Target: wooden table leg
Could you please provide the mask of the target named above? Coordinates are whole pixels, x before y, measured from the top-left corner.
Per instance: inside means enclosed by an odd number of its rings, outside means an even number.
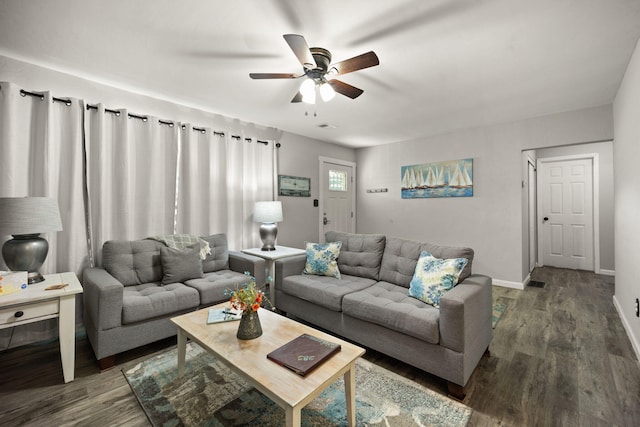
[[[186,354],[186,349],[187,337],[183,330],[178,327],[177,339],[178,361],[178,377],[182,377],[184,373],[185,362]]]
[[[356,425],[356,407],[355,384],[355,362],[350,366],[349,370],[345,372],[344,376],[345,392],[345,397],[347,413],[347,419],[348,425],[352,427]]]
[[[292,408],[287,408],[285,412],[286,412],[286,427],[299,427],[301,424],[301,408],[299,407],[294,407]]]

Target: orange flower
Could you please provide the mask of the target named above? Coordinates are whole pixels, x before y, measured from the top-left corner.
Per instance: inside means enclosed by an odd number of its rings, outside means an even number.
[[[262,290],[258,289],[254,277],[251,277],[249,273],[245,271],[245,274],[249,277],[249,281],[240,287],[238,287],[234,290],[226,290],[224,294],[230,296],[230,300],[231,306],[235,309],[243,312],[256,311],[259,309],[263,301],[268,300]]]

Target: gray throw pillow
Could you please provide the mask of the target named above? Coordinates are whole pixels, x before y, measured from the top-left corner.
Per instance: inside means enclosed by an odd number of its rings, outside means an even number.
[[[199,243],[186,248],[183,250],[179,250],[167,247],[160,248],[161,261],[163,270],[162,284],[181,283],[187,280],[203,277],[203,271],[202,262],[199,255],[200,249]]]

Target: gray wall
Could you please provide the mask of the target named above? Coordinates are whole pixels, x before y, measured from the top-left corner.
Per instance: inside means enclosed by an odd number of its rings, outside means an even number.
[[[578,154],[582,154],[597,153],[599,158],[599,200],[599,219],[600,269],[605,271],[611,275],[614,271],[615,267],[614,224],[614,179],[613,156],[613,143],[610,141],[600,143],[584,144],[562,147],[536,150],[538,159],[549,157],[566,156]]]
[[[615,178],[615,224],[616,276],[614,301],[626,330],[637,354],[640,359],[640,318],[635,315],[635,299],[640,297],[640,264],[638,260],[638,242],[640,238],[640,222],[638,218],[640,214],[640,174],[638,168],[638,160],[640,156],[640,49],[637,45],[614,103],[615,135],[614,148]]]
[[[357,203],[358,207],[357,230],[363,233],[378,232],[390,235],[442,244],[471,246],[475,251],[474,272],[488,274],[494,278],[494,282],[511,286],[521,285],[526,276],[523,272],[523,263],[526,258],[523,228],[528,225],[523,220],[522,155],[523,150],[609,140],[613,138],[612,107],[608,105],[588,109],[550,115],[502,125],[458,131],[453,133],[357,150],[358,178]],[[402,200],[400,193],[400,166],[472,157],[474,160],[474,196],[470,198],[414,199]],[[389,187],[389,193],[366,193],[366,188]]]
[[[305,242],[319,242],[319,223],[320,219],[319,208],[313,206],[313,200],[318,199],[320,190],[319,181],[319,157],[326,157],[349,161],[355,161],[356,155],[353,149],[344,147],[289,133],[283,135],[281,142],[282,146],[279,150],[279,174],[311,178],[311,197],[297,197],[283,196],[279,197],[283,205],[284,222],[278,224],[278,244],[286,246],[304,248]]]

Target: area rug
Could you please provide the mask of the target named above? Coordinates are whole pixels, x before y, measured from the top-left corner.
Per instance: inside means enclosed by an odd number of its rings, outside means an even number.
[[[173,348],[132,366],[124,367],[122,371],[145,413],[154,426],[281,426],[285,424],[285,411],[253,388],[218,360],[196,344],[188,343],[184,377],[177,379],[177,350]],[[356,375],[356,414],[358,426],[466,426],[472,409],[360,358],[357,362]],[[346,412],[343,382],[341,378],[330,386],[302,410],[302,426],[346,426]],[[275,365],[273,369],[285,369]]]
[[[507,303],[503,303],[497,302],[498,303],[494,303],[492,313],[492,328],[496,329],[495,328],[502,315],[503,315],[507,307]]]

